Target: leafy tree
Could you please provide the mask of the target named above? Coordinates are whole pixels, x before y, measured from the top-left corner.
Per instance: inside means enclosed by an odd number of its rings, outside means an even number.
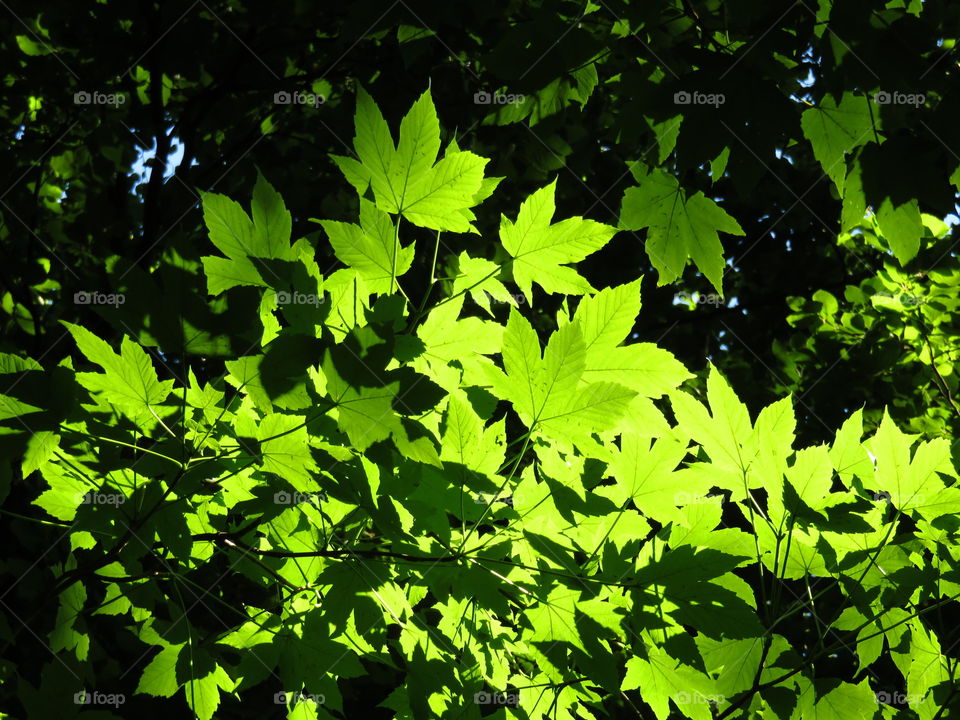
[[[895,1],[876,4],[721,2],[452,4],[404,1],[323,8],[225,2],[6,6],[5,186],[0,191],[2,346],[0,501],[4,522],[1,711],[11,716],[381,717],[946,718],[957,715],[957,484],[954,205],[960,174],[954,95],[957,10],[946,2]]]

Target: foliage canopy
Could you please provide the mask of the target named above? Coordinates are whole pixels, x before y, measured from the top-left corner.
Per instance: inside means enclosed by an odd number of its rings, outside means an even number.
[[[955,199],[960,173],[953,50],[960,11],[949,3],[902,0],[871,4],[669,1],[656,3],[358,4],[337,9],[224,2],[6,8],[7,98],[0,107],[8,131],[9,189],[2,196],[0,479],[4,538],[0,712],[9,717],[146,717],[431,718],[951,718],[960,710],[957,675],[960,503],[957,468]],[[112,40],[94,50],[78,38],[95,27]]]

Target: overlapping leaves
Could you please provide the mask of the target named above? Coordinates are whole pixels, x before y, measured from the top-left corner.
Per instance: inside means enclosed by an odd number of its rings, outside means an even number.
[[[530,301],[532,285],[571,297],[543,344],[530,315],[511,306],[505,325],[466,299],[493,275],[494,260],[457,256],[464,273],[432,307],[413,308],[394,285],[416,257],[391,214],[435,230],[466,232],[484,187],[483,160],[452,147],[439,161],[440,129],[429,93],[403,118],[397,145],[370,97],[359,94],[355,160],[336,159],[361,196],[359,224],[322,220],[327,239],[346,268],[322,274],[303,240],[291,245],[289,215],[264,179],[257,181],[251,216],[221,195],[203,198],[210,239],[225,257],[207,257],[208,289],[215,295],[244,285],[262,288],[260,346],[225,363],[223,379],[159,379],[164,363],[127,336],[117,351],[84,327],[68,326],[83,362],[103,372],[67,369],[76,385],[78,417],[36,443],[23,467],[39,470],[46,486],[33,503],[69,532],[68,561],[53,568],[57,612],[49,637],[57,657],[81,664],[105,651],[86,630],[96,595],[151,655],[136,667],[136,693],[179,698],[202,720],[251,701],[299,719],[348,716],[345,687],[374,671],[394,688],[381,704],[400,717],[479,717],[483,693],[516,695],[509,717],[617,716],[619,698],[647,705],[658,720],[678,714],[696,720],[745,710],[763,717],[872,717],[878,699],[865,677],[831,670],[823,659],[846,650],[861,670],[892,659],[917,705],[930,715],[953,677],[946,653],[924,622],[926,611],[956,600],[957,477],[945,439],[916,444],[888,418],[866,442],[860,414],[853,415],[828,445],[794,448],[798,421],[789,396],[753,416],[724,377],[711,366],[703,403],[689,385],[694,376],[665,349],[630,339],[641,305],[638,281],[596,291],[572,266],[611,238],[615,229],[580,217],[554,221],[554,184],[536,191],[499,230],[511,270],[488,289],[512,282]],[[676,277],[690,254],[719,289],[715,232],[740,228],[705,196],[689,196],[654,173],[625,203],[656,244],[678,229],[684,244],[664,267]],[[801,611],[813,614],[827,591],[841,607],[841,619],[821,621],[812,648],[793,635],[788,620]],[[201,579],[223,613],[207,618],[186,608],[181,591]],[[322,293],[310,309],[279,302],[280,293]],[[8,421],[43,410],[11,395]],[[11,372],[41,372],[38,365],[6,361]],[[243,589],[243,600],[224,589],[224,576]]]

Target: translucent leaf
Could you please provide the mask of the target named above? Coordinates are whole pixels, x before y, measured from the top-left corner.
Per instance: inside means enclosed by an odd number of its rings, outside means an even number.
[[[803,112],[801,119],[802,130],[812,146],[814,155],[843,196],[846,171],[844,155],[865,142],[873,139],[873,117],[877,114],[870,111],[870,97],[844,92],[839,106],[830,94],[824,97],[819,107],[812,107]]]
[[[79,373],[77,379],[85,387],[93,392],[105,393],[111,403],[137,410],[144,410],[162,404],[168,396],[173,385],[173,380],[160,382],[149,356],[142,347],[125,335],[123,339],[119,356],[108,344],[83,327],[63,321],[75,340],[79,349],[88,360],[101,366],[105,372],[101,374],[91,373]]]
[[[643,178],[641,186],[627,189],[623,197],[620,218],[621,228],[634,231],[647,228],[646,250],[652,264],[659,272],[658,285],[664,285],[680,278],[689,257],[718,292],[722,294],[723,250],[717,231],[738,235],[745,234],[739,224],[712,200],[699,192],[689,197],[674,176],[662,170],[655,170]]]
[[[360,225],[327,220],[320,221],[339,260],[357,271],[363,279],[369,292],[385,294],[391,292],[391,277],[401,277],[411,266],[414,255],[413,244],[403,247],[398,245],[399,251],[394,257],[395,229],[389,216],[367,200],[360,198]]]
[[[568,264],[580,261],[603,247],[617,231],[614,227],[576,216],[551,225],[555,209],[556,179],[553,182],[530,195],[521,205],[516,221],[501,216],[500,237],[503,246],[513,259],[512,266],[514,280],[523,293],[528,303],[532,303],[531,288],[534,282],[549,293],[564,293],[578,295],[594,292],[592,286]]]

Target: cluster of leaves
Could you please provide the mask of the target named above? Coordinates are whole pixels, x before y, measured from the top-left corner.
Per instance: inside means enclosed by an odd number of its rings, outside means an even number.
[[[788,363],[788,381],[781,386],[785,390],[795,390],[802,385],[801,374],[821,376],[836,371],[844,388],[836,402],[855,406],[871,386],[880,404],[893,406],[907,428],[926,437],[952,437],[952,424],[960,414],[954,400],[958,387],[954,364],[957,354],[957,270],[948,226],[930,215],[923,215],[924,235],[918,259],[903,266],[894,260],[876,217],[871,216],[866,224],[839,239],[851,263],[866,264],[859,246],[864,243],[888,255],[883,267],[857,284],[844,286],[841,294],[819,289],[811,298],[792,298],[788,320],[799,332],[788,345],[777,344],[774,351]],[[875,408],[866,411],[867,422],[876,426],[883,412]],[[836,368],[838,356],[845,362]]]
[[[834,241],[840,216],[847,230],[872,206],[900,260],[916,252],[923,212],[942,217],[952,211],[960,162],[955,95],[957,6],[947,0],[892,0],[864,5],[784,0],[745,0],[733,8],[717,0],[585,3],[551,0],[451,4],[438,0],[407,0],[382,8],[378,2],[291,6],[278,15],[268,3],[149,1],[140,7],[114,2],[58,7],[15,4],[0,19],[5,95],[0,111],[5,133],[0,236],[9,252],[0,273],[0,321],[9,345],[41,356],[61,341],[60,319],[92,321],[99,313],[69,302],[77,291],[123,292],[127,301],[119,313],[102,313],[113,341],[127,331],[173,358],[192,354],[201,377],[215,377],[221,368],[199,363],[244,351],[246,307],[208,306],[194,290],[200,266],[194,240],[203,224],[195,188],[246,195],[259,166],[271,179],[282,177],[297,236],[310,234],[309,215],[348,218],[353,197],[326,155],[346,152],[354,90],[360,83],[378,93],[388,117],[398,117],[428,77],[466,148],[491,159],[494,174],[514,180],[490,201],[505,212],[560,173],[559,206],[637,231],[596,254],[583,274],[629,282],[646,273],[644,328],[662,341],[698,373],[710,356],[727,370],[754,409],[772,400],[770,376],[786,375],[803,355],[778,356],[769,349],[776,340],[788,347],[796,334],[785,321],[785,297],[810,297],[838,259]],[[677,279],[683,291],[718,292],[738,299],[712,313],[685,313],[653,285]],[[831,401],[844,384],[809,372],[801,390],[818,390],[804,401],[831,425],[839,416]],[[881,268],[883,256],[868,251],[866,276],[859,265],[841,282],[855,285]],[[277,92],[323,98],[322,107],[275,103]],[[97,93],[124,99],[113,104],[77,104],[74,95]],[[677,93],[724,98],[715,104],[677,103]],[[430,254],[414,258],[414,274],[429,271]],[[475,102],[478,93],[518,99],[514,102]],[[875,103],[878,92],[912,101]]]
[[[540,187],[500,221],[499,241],[489,254],[447,251],[442,232],[474,234],[475,209],[494,194],[500,178],[484,177],[486,159],[449,142],[442,152],[438,117],[429,91],[404,115],[396,141],[375,103],[361,90],[356,104],[354,148],[359,159],[333,158],[357,193],[357,222],[317,220],[342,269],[322,270],[310,239],[293,239],[291,216],[279,194],[261,176],[249,212],[222,194],[202,196],[209,239],[221,254],[201,259],[209,295],[240,297],[256,321],[251,344],[226,358],[222,377],[206,380],[126,335],[117,349],[86,326],[65,323],[77,350],[54,366],[13,354],[2,354],[4,433],[22,442],[21,472],[43,484],[32,504],[61,535],[49,558],[44,597],[34,616],[0,627],[7,649],[26,634],[42,635],[54,654],[36,680],[3,665],[6,709],[29,717],[74,716],[74,694],[86,688],[127,697],[126,714],[143,698],[190,710],[201,720],[275,713],[280,702],[295,719],[358,717],[375,705],[398,718],[476,718],[489,712],[476,693],[513,696],[501,718],[648,717],[867,718],[909,715],[931,720],[960,710],[956,676],[956,608],[960,493],[948,439],[903,434],[887,414],[871,434],[856,410],[826,444],[796,448],[797,424],[790,396],[768,405],[754,418],[719,371],[711,367],[702,400],[686,382],[694,377],[668,350],[630,338],[641,307],[640,279],[598,291],[574,266],[609,243],[618,228],[578,216],[556,218],[556,182]],[[697,237],[740,230],[736,222],[705,195],[683,193],[669,176],[653,171],[624,203],[632,223],[714,255]],[[429,287],[415,306],[410,268],[417,256],[432,257]],[[534,285],[561,301],[553,319],[528,312]],[[878,670],[896,684],[878,685]]]

